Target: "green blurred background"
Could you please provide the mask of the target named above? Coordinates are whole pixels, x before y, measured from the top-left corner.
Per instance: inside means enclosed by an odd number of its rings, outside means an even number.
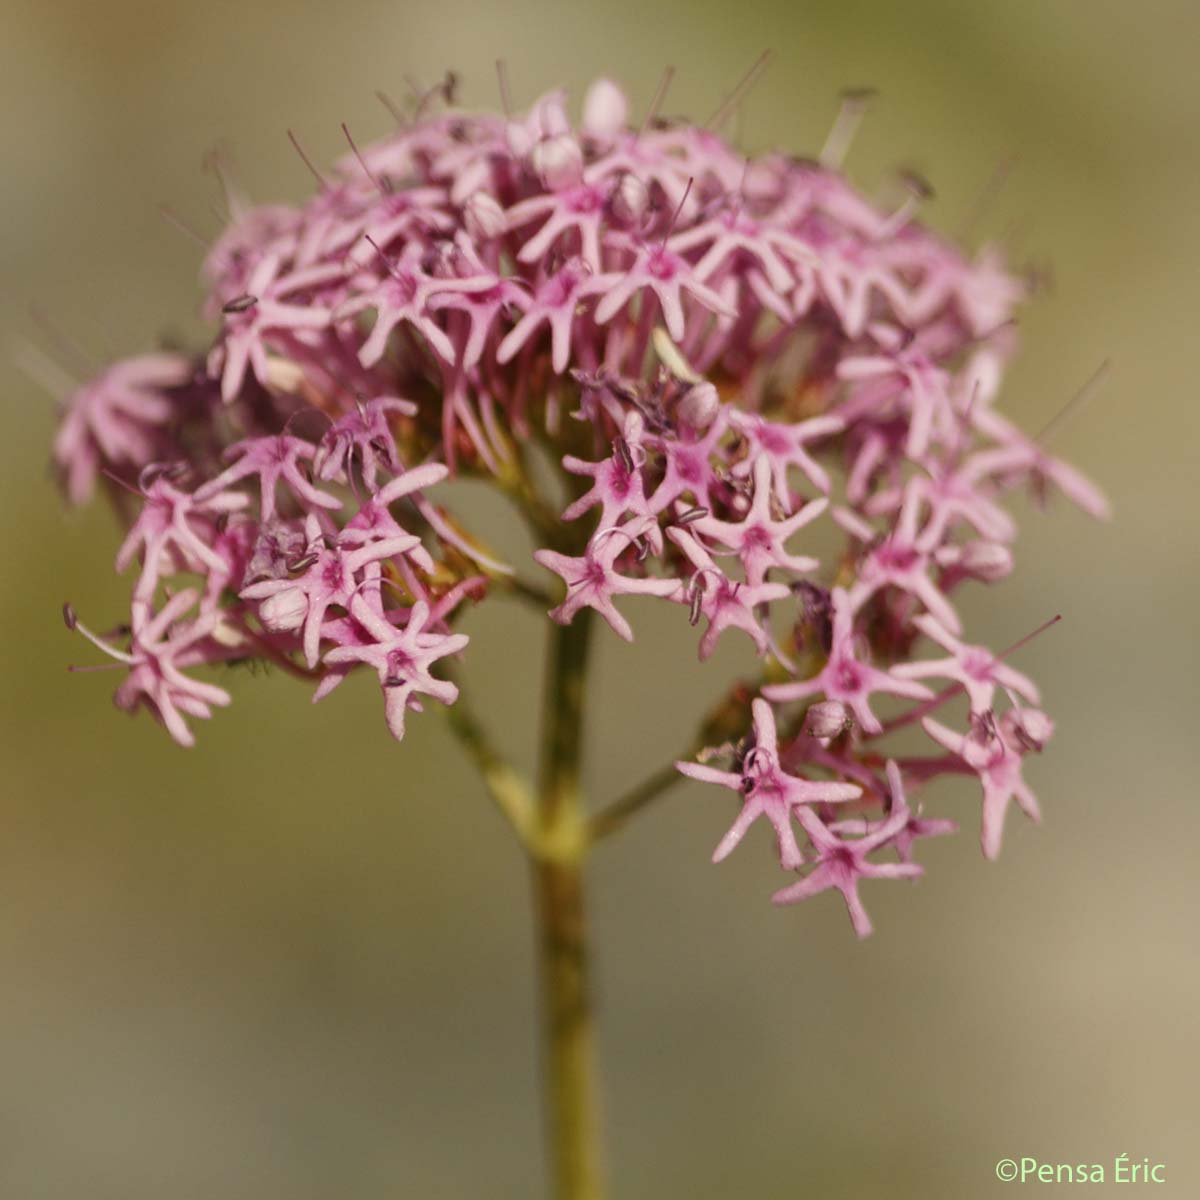
[[[41,338],[28,307],[37,304],[99,358],[139,351],[165,330],[196,334],[196,249],[155,211],[163,201],[212,231],[214,188],[199,166],[214,143],[233,147],[245,187],[260,200],[306,195],[311,181],[283,135],[291,126],[320,159],[341,153],[339,121],[366,137],[388,126],[372,91],[459,70],[467,103],[495,101],[493,59],[504,55],[518,100],[607,72],[626,82],[640,112],[667,62],[679,68],[667,109],[705,116],[763,47],[778,57],[740,113],[743,144],[815,150],[845,85],[874,84],[882,94],[851,152],[850,173],[874,191],[896,164],[916,164],[939,189],[932,219],[952,229],[1001,159],[1018,163],[985,228],[1020,230],[1022,252],[1052,265],[1056,287],[1028,311],[1007,409],[1033,430],[1108,356],[1111,381],[1055,444],[1109,489],[1117,521],[1104,527],[1063,506],[1025,517],[1018,574],[967,604],[979,637],[1002,646],[1059,610],[1067,618],[1019,659],[1042,683],[1060,735],[1030,773],[1048,816],[1040,832],[1014,817],[1000,863],[981,860],[973,785],[945,787],[932,806],[964,817],[963,834],[927,847],[921,885],[866,888],[878,935],[858,945],[833,897],[778,912],[767,903],[778,876],[761,837],[718,870],[707,862],[729,810],[710,789],[682,789],[598,855],[592,877],[609,1141],[619,1198],[1002,1196],[992,1168],[1000,1156],[1109,1163],[1121,1152],[1169,1164],[1162,1197],[1198,1194],[1197,729],[1195,279],[1200,252],[1195,4],[1101,0],[569,3],[2,0],[0,59],[0,318],[10,339]],[[236,704],[183,753],[148,719],[131,721],[109,708],[110,676],[65,676],[65,662],[90,658],[58,618],[68,596],[100,626],[119,617],[128,589],[110,570],[117,533],[104,508],[63,516],[45,468],[53,405],[4,358],[0,539],[5,549],[0,676],[0,1197],[144,1200],[537,1196],[541,1169],[526,878],[516,852],[435,713],[414,719],[402,749],[388,740],[374,683],[364,679],[314,710],[302,689],[277,676],[235,679]],[[587,775],[596,796],[611,796],[680,748],[705,697],[749,662],[738,645],[701,670],[684,623],[646,607],[634,647],[602,639]],[[470,617],[469,677],[501,736],[530,759],[541,630],[535,617],[497,601]]]

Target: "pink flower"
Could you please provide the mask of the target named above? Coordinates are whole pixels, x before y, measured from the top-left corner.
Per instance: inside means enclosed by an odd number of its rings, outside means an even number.
[[[376,669],[385,698],[385,717],[393,737],[400,741],[404,734],[405,712],[410,708],[420,711],[420,696],[427,695],[443,704],[453,704],[459,692],[453,683],[433,678],[429,668],[439,659],[460,652],[470,641],[465,635],[444,635],[428,629],[430,613],[427,605],[419,601],[410,611],[404,628],[397,628],[362,603],[351,610],[355,620],[375,639],[371,644],[360,646],[349,645],[339,646],[327,652],[326,661],[331,664],[362,662]]]
[[[970,256],[918,222],[919,184],[891,211],[867,200],[840,169],[859,102],[852,102],[816,161],[778,152],[749,158],[719,136],[740,91],[703,127],[652,112],[632,128],[621,89],[602,79],[588,93],[577,125],[560,90],[504,115],[452,109],[449,83],[420,97],[414,115],[371,146],[356,143],[300,205],[252,207],[226,184],[230,221],[203,263],[212,340],[192,356],[152,354],[113,366],[70,398],[52,452],[69,499],[79,503],[101,482],[125,527],[116,565],[131,574],[127,651],[74,625],[128,671],[117,702],[151,709],[179,742],[192,743],[187,721],[229,702],[224,688],[191,679],[190,668],[258,658],[309,681],[319,701],[357,670],[376,673],[394,737],[427,696],[452,705],[458,688],[432,671],[467,647],[460,617],[492,592],[541,604],[528,559],[563,579],[564,592],[547,616],[563,626],[593,608],[620,639],[635,638],[622,597],[656,599],[698,628],[698,656],[707,660],[727,629],[730,654],[757,655],[762,678],[711,709],[718,741],[753,730],[729,769],[680,763],[681,773],[737,791],[742,808],[714,856],[722,859],[761,816],[772,826],[781,863],[802,876],[776,898],[783,904],[832,887],[843,893],[859,934],[871,928],[857,894],[861,878],[914,876],[913,840],[949,832],[950,822],[913,812],[905,795],[938,778],[977,774],[984,792],[983,851],[995,855],[1008,803],[1038,812],[1022,767],[1053,733],[1033,680],[965,631],[959,591],[1014,574],[1017,525],[1006,504],[1015,487],[1058,488],[1096,517],[1109,512],[1098,490],[1000,413],[1000,385],[1016,344],[1015,313],[1027,290],[990,247]],[[478,536],[454,486],[428,493],[453,475],[521,514],[534,540],[531,554],[506,562]],[[897,766],[883,740],[920,723],[936,749]],[[965,734],[940,723],[938,707],[962,689],[971,705]],[[871,708],[880,693],[893,699],[886,723]],[[935,696],[923,679],[948,681]]]
[[[711,516],[705,516],[693,522],[690,527],[693,536],[720,543],[739,557],[749,584],[755,586],[764,583],[767,571],[773,567],[799,574],[813,571],[821,565],[818,559],[790,554],[784,544],[793,534],[819,517],[828,508],[828,499],[822,498],[809,502],[790,515],[779,518],[772,515],[772,506],[776,503],[771,481],[772,465],[768,455],[760,455],[754,463],[754,489],[750,507],[738,522],[723,521]]]
[[[878,733],[882,727],[870,707],[869,698],[875,691],[917,699],[929,699],[933,694],[921,684],[904,680],[892,672],[881,670],[861,661],[856,650],[852,605],[845,589],[835,588],[832,594],[833,615],[832,644],[826,664],[820,672],[810,680],[764,687],[763,693],[768,699],[782,703],[818,694],[840,702],[852,711],[861,729],[868,733]]]
[[[924,869],[913,862],[872,862],[867,856],[891,844],[909,827],[911,816],[904,798],[899,770],[893,761],[887,767],[892,799],[890,814],[871,831],[858,838],[841,838],[816,818],[805,819],[804,827],[816,851],[814,862],[807,874],[796,883],[779,890],[772,899],[777,904],[795,903],[829,889],[835,889],[842,894],[856,934],[861,938],[872,933],[872,924],[858,893],[859,882],[864,879],[898,879],[919,877]]]
[[[741,812],[714,852],[712,861],[720,862],[732,852],[757,818],[764,815],[775,831],[781,864],[786,869],[797,869],[803,860],[792,826],[792,819],[801,806],[849,801],[861,796],[862,788],[850,784],[813,782],[787,774],[780,766],[777,733],[772,709],[766,701],[758,699],[753,702],[753,743],[741,756],[740,771],[725,772],[693,762],[678,762],[677,769],[689,778],[729,788],[743,797]]]
[[[91,497],[101,465],[143,467],[152,461],[164,441],[161,427],[172,417],[172,404],[167,392],[184,384],[192,374],[192,364],[180,355],[152,354],[114,364],[72,395],[54,441],[53,453],[56,464],[64,474],[67,495],[72,504],[83,504]]]
[[[671,579],[639,578],[619,574],[615,562],[638,544],[649,522],[635,518],[621,526],[606,527],[593,537],[584,557],[571,557],[546,549],[535,552],[534,559],[545,568],[559,575],[567,585],[567,594],[563,602],[550,612],[551,619],[567,625],[582,607],[595,608],[618,635],[627,641],[633,641],[633,630],[612,603],[615,596],[626,595],[668,596],[677,590],[677,582]]]
[[[959,734],[929,716],[920,722],[929,736],[959,758],[979,776],[983,792],[983,804],[981,841],[984,855],[992,860],[998,856],[1002,838],[1004,819],[1010,800],[1015,799],[1023,811],[1034,821],[1040,821],[1040,812],[1035,795],[1022,779],[1021,758],[1025,750],[1017,736],[1019,727],[1009,713],[998,723],[991,719],[977,722],[968,734]],[[1039,723],[1044,725],[1043,741],[1050,736],[1053,727],[1043,715]]]

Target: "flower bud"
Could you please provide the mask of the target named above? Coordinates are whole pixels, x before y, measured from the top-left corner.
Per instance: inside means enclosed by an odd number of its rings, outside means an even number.
[[[470,195],[464,205],[464,218],[469,234],[476,240],[491,240],[503,234],[506,228],[506,222],[503,210],[496,198],[487,191],[479,190]]]
[[[633,226],[640,225],[647,211],[649,204],[649,194],[646,185],[636,176],[626,171],[620,177],[609,201],[609,208],[614,219],[623,224]]]
[[[1000,542],[976,540],[961,546],[948,546],[941,549],[936,558],[939,564],[952,570],[962,576],[967,576],[986,582],[995,582],[1006,577],[1013,569],[1014,562],[1011,550]]]
[[[603,140],[611,140],[626,126],[628,117],[628,102],[620,88],[610,79],[601,78],[594,82],[589,89],[584,100],[582,125],[585,132],[592,137]]]
[[[291,587],[282,590],[268,597],[261,602],[258,612],[259,620],[268,631],[278,633],[291,632],[300,628],[307,614],[308,604],[306,594],[298,587]]]
[[[1028,708],[1010,710],[1003,718],[1003,725],[1011,740],[1015,741],[1022,752],[1040,752],[1054,733],[1054,722],[1043,710]]]
[[[711,425],[721,406],[719,394],[715,386],[708,382],[702,382],[690,387],[678,403],[677,413],[680,420],[696,430],[704,430]]]
[[[569,187],[579,182],[582,175],[583,161],[582,152],[577,141],[566,133],[541,140],[534,146],[530,155],[530,165],[547,189],[556,190]]]
[[[828,700],[813,704],[806,711],[803,729],[806,734],[816,739],[830,739],[844,731],[849,721],[849,714],[845,705],[838,701]]]
[[[513,157],[519,159],[524,159],[530,154],[534,146],[536,139],[533,133],[522,123],[515,121],[509,121],[505,129],[506,142],[509,150]]]

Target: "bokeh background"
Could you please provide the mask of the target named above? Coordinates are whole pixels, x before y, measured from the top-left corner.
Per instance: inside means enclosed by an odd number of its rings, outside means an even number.
[[[32,304],[98,359],[141,350],[165,331],[195,335],[197,249],[157,214],[163,201],[211,232],[216,191],[200,162],[214,144],[233,148],[244,185],[257,199],[299,198],[311,182],[283,135],[291,126],[320,159],[341,153],[339,121],[366,137],[388,125],[372,91],[459,70],[467,103],[494,102],[494,58],[504,55],[518,100],[609,72],[644,106],[667,62],[679,68],[667,109],[705,116],[764,47],[777,59],[742,108],[738,134],[747,147],[818,148],[844,85],[874,84],[882,94],[851,152],[850,173],[871,191],[899,164],[917,164],[939,189],[931,218],[953,229],[1001,160],[1016,167],[982,226],[1051,268],[1055,286],[1028,311],[1007,407],[1035,430],[1106,357],[1114,364],[1105,390],[1062,431],[1055,447],[1105,484],[1118,515],[1103,526],[1062,505],[1024,516],[1020,571],[1004,586],[972,596],[969,616],[981,638],[1002,646],[1059,610],[1066,619],[1019,660],[1042,681],[1060,735],[1030,771],[1048,817],[1041,831],[1014,819],[998,865],[978,856],[976,792],[965,782],[930,798],[965,821],[962,835],[926,847],[924,882],[865,889],[879,932],[858,945],[835,898],[774,911],[775,868],[761,839],[715,870],[707,859],[729,810],[710,790],[683,787],[599,855],[591,878],[614,1193],[623,1200],[1002,1196],[992,1168],[1000,1156],[1110,1163],[1119,1153],[1169,1164],[1161,1196],[1196,1196],[1200,966],[1197,950],[1196,276],[1200,258],[1200,91],[1193,65],[1200,13],[1188,0],[989,0],[510,3],[242,0],[4,0],[0,5],[0,321],[7,345],[44,341]],[[84,652],[58,618],[68,596],[101,624],[121,613],[127,587],[110,572],[117,531],[104,508],[64,516],[45,469],[54,408],[4,353],[0,455],[0,1195],[18,1200],[323,1200],[328,1197],[533,1197],[542,1187],[527,882],[517,854],[436,714],[414,720],[402,749],[387,739],[373,682],[363,680],[315,710],[288,679],[246,676],[192,753],[108,707],[111,677],[63,674]],[[596,796],[611,796],[681,747],[704,698],[748,662],[735,647],[702,671],[683,623],[648,607],[634,647],[602,639],[587,774]],[[497,601],[471,616],[470,678],[499,735],[530,760],[541,633],[537,619]]]

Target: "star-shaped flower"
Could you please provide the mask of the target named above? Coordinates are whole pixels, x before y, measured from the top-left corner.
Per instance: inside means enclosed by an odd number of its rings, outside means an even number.
[[[245,294],[224,304],[224,331],[209,360],[210,372],[220,372],[222,398],[229,402],[240,393],[248,365],[261,385],[267,386],[270,381],[268,350],[286,334],[321,329],[329,325],[332,315],[328,307],[298,298],[307,293],[317,292],[343,277],[343,268],[337,264],[323,264],[284,274],[280,273],[280,256],[270,253],[257,264],[247,282]]]
[[[470,278],[448,278],[428,273],[423,263],[425,250],[419,243],[407,245],[398,259],[393,260],[378,252],[386,273],[356,295],[340,303],[333,318],[340,321],[369,309],[376,311],[375,321],[370,334],[359,351],[359,359],[363,366],[373,366],[383,357],[392,331],[400,324],[407,323],[420,333],[443,361],[454,362],[456,358],[455,348],[446,333],[433,319],[430,301],[436,294],[482,292],[494,287],[494,280],[487,275]]]
[[[1040,821],[1040,811],[1035,794],[1022,779],[1021,761],[1024,748],[1018,739],[1016,725],[1011,713],[1005,713],[1005,719],[975,722],[968,733],[959,733],[928,716],[920,722],[927,734],[978,774],[983,792],[981,843],[984,855],[991,860],[997,857],[1001,847],[1004,821],[1009,802],[1014,799],[1025,814],[1035,822]],[[1047,737],[1052,727],[1048,719],[1042,715]]]
[[[730,415],[731,423],[749,444],[749,453],[731,469],[735,477],[747,477],[760,456],[765,455],[770,463],[776,498],[781,506],[789,503],[788,469],[797,467],[815,488],[827,495],[831,485],[828,473],[809,453],[807,447],[812,443],[826,440],[844,430],[845,422],[837,416],[825,415],[790,424],[771,422],[756,414],[733,410]]]
[[[240,594],[242,599],[263,601],[284,594],[303,615],[302,647],[307,665],[311,670],[318,662],[322,623],[329,608],[335,605],[348,609],[363,581],[356,576],[365,567],[410,551],[419,545],[419,539],[411,535],[380,539],[350,549],[340,546],[328,547],[315,517],[310,514],[306,521],[308,543],[305,570],[295,579],[266,580],[244,588]]]
[[[799,806],[842,802],[858,798],[863,790],[856,785],[836,782],[815,782],[788,774],[781,768],[775,719],[771,707],[765,700],[757,699],[752,702],[753,724],[753,744],[742,756],[739,771],[723,771],[695,762],[677,762],[676,767],[683,775],[701,782],[717,784],[737,792],[742,798],[742,810],[713,853],[712,862],[720,862],[737,847],[755,820],[764,816],[774,829],[781,863],[786,870],[802,866],[803,860],[792,825],[792,819]]]
[[[596,307],[596,322],[604,325],[614,318],[634,295],[644,290],[650,290],[658,300],[668,332],[674,341],[683,342],[687,330],[681,294],[685,291],[711,312],[732,318],[738,314],[719,294],[697,277],[694,268],[681,256],[656,243],[635,244],[633,260],[626,269],[607,273],[594,279],[594,290],[604,293]]]
[[[821,672],[809,680],[770,685],[763,689],[764,696],[773,701],[786,702],[817,694],[842,703],[852,711],[861,729],[868,733],[877,733],[883,728],[870,708],[869,699],[873,692],[883,692],[918,699],[931,699],[931,691],[921,684],[899,678],[892,672],[881,670],[859,660],[854,646],[853,608],[845,589],[835,588],[832,594],[832,643],[829,657]]]
[[[193,372],[189,360],[175,354],[152,354],[115,363],[69,397],[64,417],[53,442],[54,462],[65,475],[67,495],[72,504],[83,504],[90,498],[101,466],[127,464],[139,469],[152,461],[159,443],[159,429],[171,418],[172,404],[166,392],[187,382]]]
[[[70,625],[110,657],[128,666],[130,671],[114,695],[116,706],[131,712],[144,704],[151,710],[178,744],[191,748],[195,741],[184,717],[210,718],[212,706],[224,707],[232,703],[229,693],[217,686],[192,679],[182,669],[211,658],[197,650],[197,644],[214,632],[222,616],[219,609],[211,609],[180,625],[181,618],[195,605],[199,597],[196,589],[186,589],[173,595],[155,615],[147,614],[135,623],[129,652],[118,650],[90,631],[72,615]]]
[[[241,481],[255,475],[259,476],[261,521],[270,522],[276,514],[278,484],[282,481],[287,484],[297,499],[303,503],[329,509],[339,509],[343,504],[337,497],[314,487],[300,467],[300,462],[313,460],[318,448],[306,440],[285,434],[275,436],[252,438],[234,443],[225,451],[224,458],[232,461],[229,467],[196,490],[195,499],[199,502],[206,502]]]
[[[812,814],[805,814],[802,823],[817,853],[813,866],[798,882],[780,890],[773,896],[773,902],[780,905],[798,902],[831,888],[842,894],[856,934],[861,938],[872,933],[872,924],[858,893],[859,880],[873,878],[890,879],[913,878],[923,875],[923,868],[912,862],[871,862],[867,856],[892,842],[908,825],[911,815],[901,790],[899,772],[894,763],[888,762],[888,773],[893,792],[891,814],[871,832],[859,838],[841,838]]]
[[[534,558],[539,564],[560,576],[567,585],[566,598],[548,614],[559,624],[567,625],[582,607],[595,608],[620,638],[633,641],[632,630],[628,622],[614,606],[613,597],[620,595],[669,596],[679,588],[677,580],[647,577],[638,578],[622,575],[616,568],[616,560],[644,537],[653,521],[635,518],[620,526],[604,527],[593,536],[583,557],[571,557],[546,549],[535,551]]]
[[[709,553],[686,529],[674,526],[668,528],[667,535],[679,548],[695,570],[685,584],[676,584],[673,600],[689,605],[693,625],[703,616],[709,622],[699,644],[699,656],[702,661],[710,656],[721,633],[730,628],[740,629],[751,637],[758,654],[765,655],[771,644],[762,620],[754,611],[760,606],[788,595],[790,590],[786,584],[765,582],[756,584],[730,580],[718,566]]]
[[[768,570],[774,567],[800,574],[815,570],[820,564],[817,558],[789,554],[784,545],[794,533],[820,516],[828,506],[828,499],[823,497],[805,504],[793,514],[777,519],[771,512],[774,500],[771,459],[762,453],[753,465],[754,491],[749,509],[739,522],[731,522],[708,516],[693,521],[690,526],[693,535],[720,543],[739,556],[749,585],[756,586],[764,582]]]
[[[429,628],[430,607],[423,602],[416,603],[409,612],[407,623],[399,629],[364,603],[354,604],[352,615],[374,639],[370,645],[341,645],[327,652],[323,661],[332,665],[362,662],[375,668],[385,697],[385,715],[389,730],[398,741],[403,738],[407,708],[420,709],[420,696],[427,695],[445,705],[454,704],[459,691],[453,683],[433,677],[430,671],[432,664],[442,658],[460,652],[470,641],[466,635],[441,633]]]
[[[1038,688],[1028,677],[1005,663],[984,646],[966,644],[948,631],[932,616],[925,614],[914,618],[914,625],[924,634],[950,652],[949,657],[899,664],[891,669],[897,677],[911,679],[940,678],[953,680],[961,684],[967,695],[972,712],[979,716],[991,709],[996,685],[1017,693],[1033,704],[1039,703]]]

